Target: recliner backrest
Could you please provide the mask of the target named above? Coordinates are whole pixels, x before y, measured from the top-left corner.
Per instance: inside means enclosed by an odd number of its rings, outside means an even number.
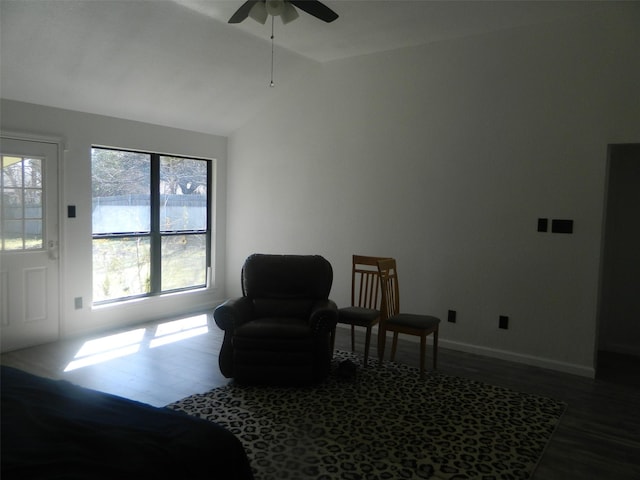
[[[253,254],[246,259],[242,271],[242,285],[243,295],[253,300],[256,315],[300,316],[306,314],[314,301],[328,298],[332,286],[333,274],[331,264],[320,255],[291,255]]]

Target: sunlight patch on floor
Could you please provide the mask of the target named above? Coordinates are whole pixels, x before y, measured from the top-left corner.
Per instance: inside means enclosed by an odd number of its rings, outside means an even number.
[[[117,358],[133,354],[138,352],[140,348],[140,344],[144,338],[146,329],[142,328],[90,340],[84,343],[75,356],[73,361],[68,364],[64,371],[66,372],[108,361]]]
[[[156,331],[155,336],[150,342],[150,348],[154,348],[179,341],[196,336],[208,333],[207,315],[203,314],[197,316],[186,318],[165,323],[158,325]]]
[[[109,361],[118,358],[138,353],[141,348],[154,348],[208,333],[207,313],[159,324],[149,332],[146,328],[138,328],[120,333],[94,339],[85,342],[64,370],[66,372]],[[152,337],[148,344],[145,340],[151,332]]]

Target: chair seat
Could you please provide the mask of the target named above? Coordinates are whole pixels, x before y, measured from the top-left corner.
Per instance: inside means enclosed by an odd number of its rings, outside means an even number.
[[[401,313],[387,319],[386,322],[387,327],[395,325],[401,327],[406,327],[417,330],[430,330],[439,325],[440,319],[434,316],[428,315]]]
[[[343,323],[366,327],[372,324],[375,320],[379,318],[380,314],[378,310],[354,306],[351,306],[338,309],[338,323]]]
[[[399,333],[420,336],[420,376],[423,377],[425,373],[425,357],[427,336],[433,334],[433,369],[437,368],[437,349],[440,319],[431,315],[408,313],[403,313],[400,309],[398,278],[396,263],[395,259],[391,258],[378,261],[378,269],[382,284],[383,300],[383,310],[385,314],[386,320],[382,320],[381,327],[382,335],[379,335],[379,359],[383,360],[387,329],[393,332],[393,341],[391,351],[391,359],[393,362],[396,352]]]

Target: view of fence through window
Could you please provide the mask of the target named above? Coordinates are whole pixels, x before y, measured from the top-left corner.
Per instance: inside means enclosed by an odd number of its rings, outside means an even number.
[[[43,249],[43,164],[42,159],[6,155],[2,155],[2,173],[0,179],[0,207],[1,211],[0,236],[0,250],[20,250]]]
[[[208,198],[209,178],[211,174],[210,161],[155,154],[100,148],[92,148],[92,185],[93,203],[92,207],[93,251],[93,301],[97,303],[184,289],[206,286],[210,244]]]

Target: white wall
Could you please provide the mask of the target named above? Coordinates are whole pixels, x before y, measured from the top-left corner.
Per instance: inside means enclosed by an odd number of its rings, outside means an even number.
[[[224,235],[226,184],[227,138],[118,119],[5,100],[1,100],[1,130],[17,133],[57,137],[63,141],[66,149],[60,170],[63,189],[61,197],[61,234],[62,238],[60,264],[62,273],[61,324],[62,336],[69,336],[157,319],[214,306],[223,296],[224,268]],[[214,269],[214,281],[211,288],[164,297],[147,298],[116,306],[91,307],[92,292],[91,193],[91,146],[96,144],[131,149],[216,159],[216,197],[215,212],[220,228],[215,232]],[[66,205],[77,205],[77,218],[66,218]],[[84,308],[75,310],[73,302],[76,297],[83,297]]]
[[[313,71],[297,88],[285,90],[273,106],[229,138],[226,283],[228,295],[240,294],[240,267],[251,252],[316,253],[326,256],[334,266],[333,298],[342,306],[348,303],[351,254],[390,255],[398,259],[403,310],[438,314],[444,321],[448,309],[458,310],[458,322],[441,324],[442,345],[593,376],[593,369],[607,143],[640,141],[640,8],[628,4],[597,15],[326,63]],[[538,217],[574,219],[575,234],[566,235],[536,232]],[[510,329],[498,330],[498,315],[510,316]]]

